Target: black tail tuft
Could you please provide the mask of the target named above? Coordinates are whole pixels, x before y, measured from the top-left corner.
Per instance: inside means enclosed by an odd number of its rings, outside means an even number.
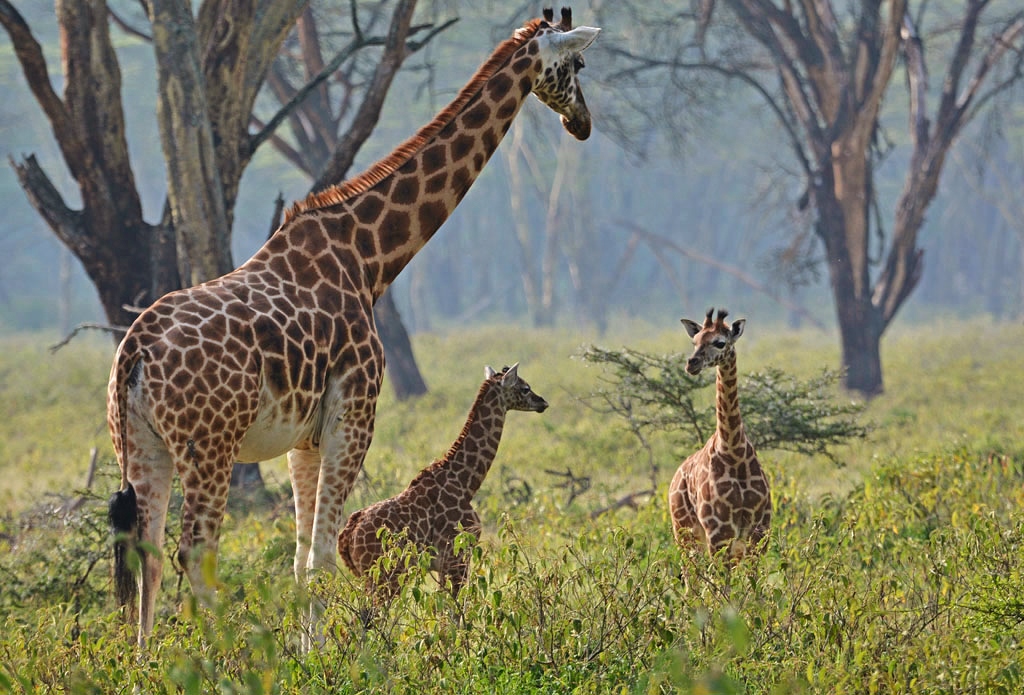
[[[138,507],[134,488],[129,484],[125,489],[114,493],[109,500],[108,509],[108,519],[114,539],[114,565],[113,569],[115,596],[119,607],[132,604],[136,594],[136,582],[129,557],[131,553],[136,552],[136,540],[138,525]]]

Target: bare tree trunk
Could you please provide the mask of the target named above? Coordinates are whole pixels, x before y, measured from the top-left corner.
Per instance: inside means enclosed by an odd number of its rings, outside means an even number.
[[[214,151],[213,135],[205,85],[201,69],[197,36],[190,3],[179,0],[151,0],[148,6],[158,75],[158,98],[157,112],[165,160],[168,168],[168,196],[174,228],[177,232],[179,273],[186,285],[196,285],[229,272],[233,269],[230,246],[230,230],[223,186]]]
[[[401,401],[428,393],[428,389],[415,362],[410,340],[393,299],[391,291],[386,291],[378,300],[374,306],[374,316],[380,337],[384,346],[387,369],[396,398]]]

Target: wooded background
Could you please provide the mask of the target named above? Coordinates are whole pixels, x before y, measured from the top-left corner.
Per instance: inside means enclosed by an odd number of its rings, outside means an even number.
[[[575,3],[575,23],[602,26],[581,78],[594,114],[595,134],[587,143],[572,142],[536,103],[526,110],[460,208],[396,283],[383,310],[401,314],[400,326],[416,333],[478,322],[597,327],[622,314],[669,323],[715,304],[765,323],[782,320],[837,329],[849,388],[870,395],[883,389],[878,342],[896,315],[923,320],[982,312],[1019,320],[1024,290],[1024,107],[1022,96],[1024,13],[1010,0],[922,2],[685,0],[678,2]],[[0,48],[0,147],[12,166],[0,169],[5,218],[0,235],[0,331],[67,331],[81,321],[124,323],[165,290],[218,275],[249,257],[270,233],[281,205],[358,171],[386,153],[446,104],[499,41],[541,9],[525,2],[197,1],[193,17],[182,0],[90,0],[47,3],[0,1],[0,21],[8,32]]]

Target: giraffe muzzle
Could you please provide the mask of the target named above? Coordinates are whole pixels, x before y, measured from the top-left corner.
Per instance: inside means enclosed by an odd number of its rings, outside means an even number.
[[[578,115],[572,118],[568,118],[564,116],[561,117],[562,124],[566,131],[572,135],[578,140],[583,141],[589,138],[591,131],[591,120],[588,112],[582,117]]]

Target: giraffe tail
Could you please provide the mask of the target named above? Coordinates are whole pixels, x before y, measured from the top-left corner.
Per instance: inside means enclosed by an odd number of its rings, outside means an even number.
[[[114,558],[113,575],[115,596],[118,606],[133,606],[137,588],[133,567],[138,567],[140,558],[137,542],[139,536],[138,507],[135,489],[128,479],[127,406],[127,391],[138,377],[137,369],[140,365],[141,351],[137,340],[128,337],[119,347],[115,364],[115,384],[111,406],[115,410],[113,421],[118,429],[114,441],[119,450],[118,455],[122,475],[120,489],[111,496],[108,503],[108,520],[114,540]]]
[[[114,563],[113,572],[115,596],[118,606],[134,605],[137,588],[133,569],[133,565],[138,565],[139,556],[136,547],[138,528],[138,507],[134,488],[129,482],[125,489],[117,491],[111,496],[108,506],[108,519],[114,540]]]

